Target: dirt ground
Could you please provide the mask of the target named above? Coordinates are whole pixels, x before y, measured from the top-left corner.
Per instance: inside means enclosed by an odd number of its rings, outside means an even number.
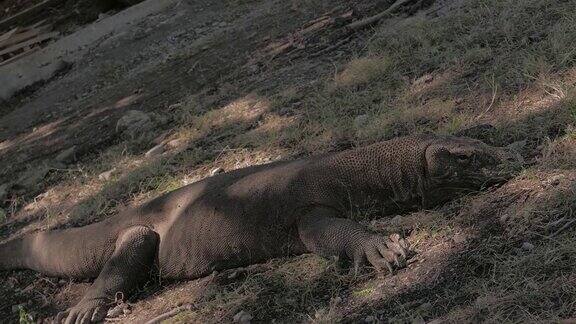
[[[351,33],[341,26],[385,9],[394,1],[253,0],[183,1],[118,33],[104,36],[79,60],[47,82],[33,86],[0,105],[0,242],[39,230],[80,226],[113,216],[119,211],[208,176],[217,168],[225,170],[352,147],[413,132],[432,131],[440,133],[474,132],[476,126],[494,125],[476,136],[494,145],[512,145],[526,158],[527,168],[503,186],[468,195],[437,209],[384,217],[359,210],[353,216],[372,229],[381,233],[400,232],[408,237],[417,254],[406,268],[386,277],[369,273],[354,277],[335,262],[310,255],[274,260],[262,265],[222,272],[203,279],[181,282],[152,282],[128,300],[129,310],[108,321],[132,323],[144,322],[181,305],[192,305],[168,322],[232,322],[243,311],[256,321],[299,322],[555,322],[576,318],[576,294],[572,212],[576,173],[573,87],[575,79],[572,39],[557,38],[570,27],[568,16],[576,11],[571,4],[529,0],[513,13],[506,7],[511,1],[484,0],[484,7],[471,1],[415,1],[380,25]],[[48,277],[29,271],[0,272],[0,317],[9,322],[46,321],[77,302],[91,282]],[[511,26],[520,21],[530,26]]]

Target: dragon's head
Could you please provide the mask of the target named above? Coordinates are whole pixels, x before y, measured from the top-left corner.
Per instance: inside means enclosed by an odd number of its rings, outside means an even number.
[[[510,178],[522,163],[522,157],[508,149],[490,146],[480,141],[465,137],[443,136],[433,139],[426,149],[425,155],[427,176],[431,185],[430,191],[438,191],[426,193],[443,195],[443,192],[450,191],[477,190],[484,186],[496,184]]]

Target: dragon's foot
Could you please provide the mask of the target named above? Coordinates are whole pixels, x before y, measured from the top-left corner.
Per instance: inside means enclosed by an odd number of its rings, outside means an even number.
[[[407,241],[402,238],[399,234],[393,234],[388,237],[372,234],[360,240],[353,253],[354,271],[357,275],[361,266],[367,262],[379,272],[386,272],[393,273],[395,269],[401,268],[406,266],[406,261],[409,251],[409,246]]]
[[[104,300],[100,299],[95,299],[91,300],[84,300],[80,301],[77,305],[65,311],[61,312],[56,316],[55,323],[76,324],[80,324],[101,322],[105,318],[108,309],[108,305]]]

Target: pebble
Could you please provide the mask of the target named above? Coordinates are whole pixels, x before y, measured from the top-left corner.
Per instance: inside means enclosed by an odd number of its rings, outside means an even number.
[[[233,317],[233,322],[236,323],[245,324],[249,324],[253,318],[251,314],[243,310],[239,312]]]
[[[376,323],[377,321],[376,317],[374,316],[368,316],[364,318],[364,323]]]
[[[76,160],[77,146],[73,146],[69,148],[62,151],[57,155],[55,159],[57,162],[64,163],[70,163],[75,161]]]
[[[49,172],[49,168],[45,166],[36,166],[36,167],[28,169],[18,180],[17,184],[27,189],[37,188],[44,179]]]
[[[148,114],[141,111],[134,110],[130,110],[122,117],[118,121],[116,125],[116,130],[121,132],[131,137],[136,137],[141,134],[151,129],[154,125],[154,124],[151,118]]]

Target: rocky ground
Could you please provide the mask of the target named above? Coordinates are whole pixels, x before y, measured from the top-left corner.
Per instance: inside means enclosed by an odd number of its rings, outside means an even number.
[[[182,306],[172,322],[272,321],[289,322],[524,322],[568,320],[576,316],[573,301],[576,296],[572,209],[575,184],[574,85],[576,81],[573,24],[575,4],[550,0],[506,1],[408,1],[378,25],[352,30],[346,26],[387,9],[393,1],[253,0],[177,1],[167,9],[95,42],[81,59],[67,67],[49,81],[27,89],[0,106],[0,241],[8,240],[33,231],[82,225],[116,215],[118,211],[215,173],[256,164],[353,147],[396,136],[425,131],[471,135],[495,145],[510,145],[523,154],[528,166],[506,185],[466,196],[436,209],[387,217],[361,209],[352,215],[377,232],[403,232],[417,252],[408,267],[391,276],[377,276],[368,271],[357,278],[334,262],[308,255],[220,273],[202,279],[184,282],[152,282],[112,313],[110,321],[142,322]],[[10,321],[47,320],[76,302],[91,282],[47,277],[26,271],[0,273],[0,317]]]

